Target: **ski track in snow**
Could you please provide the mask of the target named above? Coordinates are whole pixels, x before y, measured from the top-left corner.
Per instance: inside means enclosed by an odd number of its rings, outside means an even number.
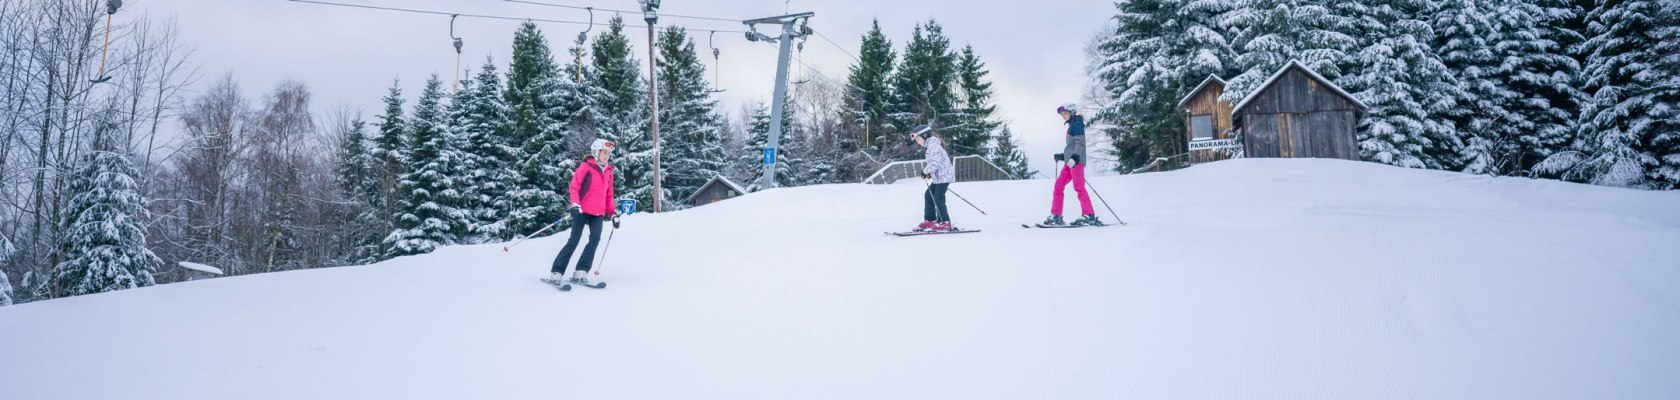
[[[1130,225],[1097,229],[1018,229],[1046,216],[1051,180],[961,183],[952,187],[994,214],[984,217],[961,202],[950,204],[955,223],[980,233],[901,238],[879,234],[919,223],[921,185],[830,185],[768,191],[682,212],[627,217],[602,267],[608,289],[560,292],[541,281],[564,236],[541,237],[503,254],[500,244],[457,246],[373,265],[213,279],[0,308],[0,386],[8,399],[723,398],[1396,398],[1680,398],[1680,261],[1680,192],[1647,192],[1514,178],[1495,178],[1331,160],[1232,160],[1177,171],[1091,180]]]

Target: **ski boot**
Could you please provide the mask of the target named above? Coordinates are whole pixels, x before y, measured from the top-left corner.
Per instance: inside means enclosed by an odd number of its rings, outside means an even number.
[[[583,285],[587,286],[592,284],[588,279],[588,271],[579,270],[574,272],[573,276],[566,282],[573,284]]]
[[[1078,219],[1071,224],[1077,226],[1101,226],[1104,224],[1093,214],[1087,214],[1082,216]]]
[[[924,221],[917,226],[913,231],[918,232],[924,232],[933,230],[937,223],[934,221]]]
[[[939,222],[935,224],[932,228],[933,231],[940,232],[954,232],[958,230],[951,223],[947,221],[948,222]]]
[[[1052,215],[1046,219],[1041,225],[1050,226],[1061,226],[1066,224],[1060,215]]]

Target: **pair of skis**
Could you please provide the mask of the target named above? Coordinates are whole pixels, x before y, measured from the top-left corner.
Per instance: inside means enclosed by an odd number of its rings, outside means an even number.
[[[540,278],[541,282],[551,285],[561,291],[570,291],[574,285],[573,283],[553,280],[549,278]],[[575,284],[578,286],[582,286],[597,289],[603,289],[607,286],[605,282],[596,282],[592,284]]]
[[[978,229],[970,230],[958,229],[960,230],[944,231],[919,231],[897,232],[885,232],[885,234],[889,235],[902,237],[913,236],[938,235],[980,232]]]
[[[888,235],[901,237],[952,234],[980,232],[982,230],[975,229],[971,230],[939,231],[920,231],[898,232],[884,232]],[[1094,228],[1121,225],[1127,225],[1123,222],[1116,224],[1099,224],[1077,225],[1069,224],[1061,225],[1029,224],[1021,224],[1022,228],[1062,229],[1071,228]]]
[[[1079,228],[1085,228],[1089,227],[1093,228],[1120,225],[1127,225],[1123,222],[1116,224],[1107,224],[1103,223],[1082,225],[1067,224],[1059,225],[1047,225],[1042,223],[1034,224],[1021,224],[1022,228],[1031,228],[1035,227],[1039,228],[1050,229]]]

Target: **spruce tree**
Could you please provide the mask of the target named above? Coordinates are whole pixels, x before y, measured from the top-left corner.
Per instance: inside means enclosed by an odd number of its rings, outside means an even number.
[[[1348,55],[1347,50],[1356,48],[1358,40],[1350,33],[1337,29],[1344,21],[1327,7],[1324,0],[1244,0],[1221,19],[1223,26],[1235,35],[1231,43],[1235,55],[1236,74],[1228,80],[1222,99],[1235,104],[1256,90],[1272,75],[1292,60],[1298,60],[1305,66],[1330,79],[1337,79],[1343,75],[1340,65]]]
[[[509,142],[508,109],[504,100],[500,76],[492,60],[488,56],[483,66],[470,82],[465,82],[456,97],[451,123],[465,143],[463,150],[465,174],[464,196],[461,208],[470,216],[467,242],[475,243],[512,238],[515,233],[508,231],[508,214],[513,208],[512,191],[523,183],[523,177],[512,166],[522,151]]]
[[[0,306],[6,306],[14,304],[14,289],[9,280],[9,278],[3,270],[0,270]],[[4,234],[0,234],[0,265],[4,265],[9,259],[11,255],[15,250],[10,241]]]
[[[989,143],[993,142],[996,131],[1001,124],[995,118],[996,106],[992,103],[993,94],[992,83],[986,78],[989,73],[984,62],[974,53],[972,46],[965,46],[958,54],[956,61],[956,76],[959,100],[955,117],[955,123],[944,128],[952,156],[977,155],[985,157],[990,155]]]
[[[377,261],[380,256],[379,247],[383,234],[389,232],[380,228],[387,216],[377,214],[376,205],[372,203],[377,197],[378,177],[372,173],[375,161],[367,146],[366,123],[358,117],[350,121],[336,147],[334,178],[339,193],[338,197],[345,206],[339,218],[339,231],[333,233],[350,253],[343,255],[345,261],[355,265]]]
[[[1680,75],[1675,67],[1675,51],[1680,49],[1680,35],[1673,24],[1664,25],[1663,20],[1672,21],[1676,6],[1672,2],[1629,0],[1603,2],[1588,14],[1588,39],[1578,48],[1586,57],[1583,73],[1589,97],[1584,100],[1578,122],[1578,137],[1571,149],[1555,154],[1538,167],[1542,172],[1554,174],[1568,180],[1602,185],[1666,190],[1680,188],[1680,109]]]
[[[147,237],[142,221],[146,220],[144,202],[135,180],[137,173],[117,136],[116,123],[104,122],[95,134],[92,150],[83,156],[69,188],[73,196],[61,224],[63,234],[59,250],[65,259],[53,269],[53,288],[58,296],[71,296],[105,292],[154,285],[153,274],[163,263],[147,246]]]
[[[395,229],[385,240],[388,258],[428,253],[440,246],[457,244],[467,228],[468,215],[459,208],[463,201],[460,178],[465,175],[460,143],[449,129],[448,116],[441,103],[443,98],[440,79],[434,74],[423,89],[410,119],[411,127],[408,146],[411,150],[407,158],[407,171],[398,182],[399,210],[393,217]]]
[[[1532,165],[1557,150],[1569,139],[1570,119],[1580,93],[1569,83],[1577,73],[1577,66],[1548,30],[1563,23],[1570,11],[1550,4],[1553,0],[1446,0],[1432,18],[1436,33],[1435,47],[1443,62],[1459,80],[1459,105],[1448,114],[1463,134],[1464,146],[1460,154],[1465,172],[1498,175],[1527,175]]]
[[[559,219],[568,205],[564,191],[577,161],[567,154],[566,121],[560,120],[566,113],[561,104],[562,84],[566,78],[559,71],[546,40],[534,23],[526,22],[515,33],[512,63],[509,68],[504,98],[506,102],[508,139],[520,149],[510,161],[521,177],[517,184],[508,188],[506,223],[500,228],[508,233],[529,233]]]
[[[899,108],[896,104],[890,80],[893,74],[896,57],[891,43],[882,32],[879,21],[874,20],[870,31],[863,35],[859,51],[859,61],[850,67],[841,113],[850,126],[859,127],[857,132],[845,132],[848,137],[855,136],[859,138],[853,141],[858,147],[874,153],[880,152],[893,134],[889,132],[890,122],[888,117],[892,111]]]
[[[1345,76],[1335,81],[1369,107],[1366,116],[1361,119],[1358,139],[1362,159],[1409,168],[1459,169],[1463,144],[1459,132],[1449,116],[1458,107],[1457,100],[1464,98],[1458,82],[1431,46],[1436,36],[1428,21],[1419,19],[1435,11],[1430,2],[1396,0],[1358,3],[1338,2],[1333,10],[1342,18],[1336,29],[1359,39],[1357,47],[1344,62]]]
[[[889,129],[905,129],[922,124],[928,124],[940,129],[954,121],[957,113],[956,80],[956,61],[948,39],[937,22],[931,20],[915,28],[892,81],[895,98],[895,108],[889,118],[893,124]],[[889,146],[885,152],[891,159],[910,159],[919,151],[914,144],[888,139],[883,144]]]
[[[1219,20],[1232,17],[1233,5],[1229,3],[1176,0],[1131,0],[1116,3],[1116,31],[1097,46],[1103,59],[1097,68],[1097,77],[1113,103],[1094,106],[1087,122],[1092,127],[1099,119],[1117,127],[1109,130],[1089,129],[1086,134],[1108,134],[1113,147],[1107,151],[1117,157],[1119,170],[1130,170],[1159,157],[1169,157],[1182,153],[1186,147],[1185,128],[1175,108],[1179,100],[1210,75],[1230,76],[1240,60]],[[1247,55],[1255,70],[1237,76],[1257,75],[1276,58],[1288,58],[1272,52],[1294,52],[1290,27],[1263,25],[1249,30],[1255,50]],[[1243,24],[1276,22],[1263,16],[1291,15],[1292,8],[1256,8],[1236,15],[1235,22]],[[1262,79],[1275,71],[1274,67],[1260,75]],[[1269,49],[1261,44],[1280,46]]]
[[[601,107],[603,120],[597,125],[600,137],[615,141],[618,151],[614,159],[616,175],[616,193],[621,198],[637,200],[644,208],[651,210],[653,198],[653,146],[646,79],[641,74],[641,62],[635,58],[628,38],[624,33],[624,24],[621,17],[615,16],[609,23],[606,31],[597,37],[592,45],[591,85],[601,90],[594,92],[599,97],[596,101]],[[662,187],[662,202],[669,203],[670,190]]]
[[[763,151],[768,144],[768,139],[771,123],[771,107],[767,104],[759,103],[754,105],[746,131],[747,137],[743,146],[737,154],[735,161],[739,170],[754,172],[748,175],[750,182],[742,182],[750,193],[764,189],[762,174],[763,166]],[[783,130],[784,134],[778,141],[776,187],[791,187],[803,185],[802,179],[807,176],[804,170],[805,164],[803,157],[805,147],[798,135],[793,134],[793,119],[791,113],[792,107],[784,107]]]
[[[382,99],[385,106],[384,112],[380,117],[379,134],[375,139],[369,155],[371,161],[369,173],[375,178],[368,197],[380,224],[374,231],[388,233],[394,230],[393,221],[389,218],[398,211],[397,194],[398,177],[405,173],[406,163],[407,124],[404,115],[404,103],[399,80],[394,80],[388,94]],[[382,244],[376,253],[382,256],[389,249]]]
[[[1037,171],[1030,169],[1028,160],[1009,128],[1004,127],[999,135],[994,138],[995,144],[991,150],[989,161],[1003,170],[1015,179],[1030,179],[1036,176]]]
[[[704,80],[705,70],[699,59],[692,41],[681,27],[669,27],[662,31],[657,46],[660,59],[658,80],[661,99],[662,150],[663,188],[671,191],[673,199],[686,199],[697,191],[706,183],[723,172],[729,156],[724,148],[721,116],[716,113],[717,101],[712,98],[708,83]]]

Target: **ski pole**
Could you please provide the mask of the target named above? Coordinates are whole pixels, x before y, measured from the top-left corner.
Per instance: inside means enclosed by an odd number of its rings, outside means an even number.
[[[947,187],[946,191],[954,195],[984,215],[990,216],[986,212],[964,198],[964,197],[952,190]],[[926,196],[931,196],[931,190],[930,192],[926,192]],[[926,185],[931,189],[931,181]]]
[[[965,198],[951,189],[947,188],[947,191],[954,195],[978,211],[985,215],[990,216],[986,212],[982,210],[971,202],[970,202]]]
[[[610,245],[617,228],[616,226],[609,231],[609,237],[605,244],[600,257],[600,260],[594,268],[593,273],[598,276],[600,275],[600,271],[604,268],[604,263],[608,250],[610,250]]]
[[[1126,225],[1126,223],[1116,214],[1112,208],[1100,194],[1100,193],[1095,190],[1093,186],[1089,184],[1089,180],[1085,180],[1085,184],[1088,189],[1094,194],[1096,194],[1099,199],[1104,205],[1111,213],[1114,217],[1117,222],[1121,225]]]
[[[504,247],[504,252],[509,252],[510,249],[531,238],[541,234],[556,226],[561,223],[570,219],[570,212],[565,217],[560,220],[558,220],[545,226],[540,230],[529,235],[519,237],[516,241]]]

